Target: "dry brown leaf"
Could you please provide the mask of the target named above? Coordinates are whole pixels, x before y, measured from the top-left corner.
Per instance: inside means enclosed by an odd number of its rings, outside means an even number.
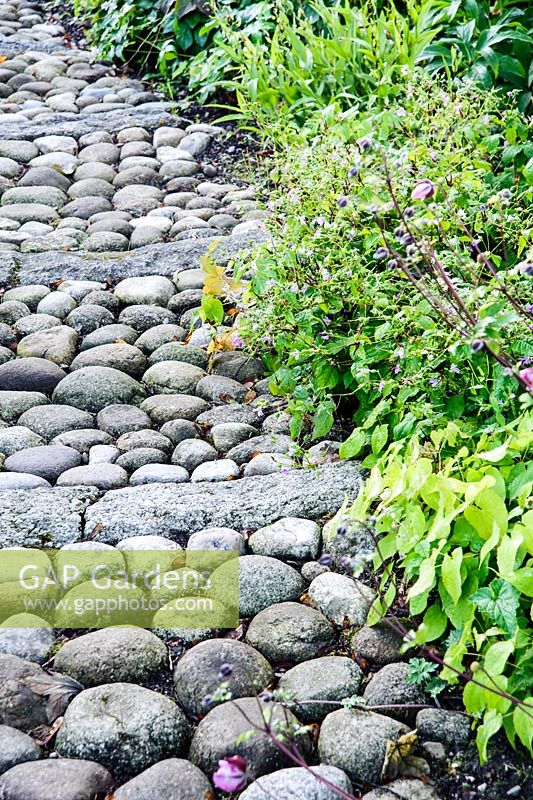
[[[103,528],[103,527],[102,523],[97,523],[88,537],[89,539],[93,539],[100,533]]]
[[[41,738],[36,739],[38,745],[44,746],[54,738],[63,723],[64,717],[60,715],[55,721],[46,734],[46,735]]]
[[[28,676],[23,681],[34,693],[48,698],[46,710],[49,722],[52,723],[60,716],[62,716],[73,696],[74,696],[85,688],[82,684],[68,676],[57,673],[44,673],[38,676]]]

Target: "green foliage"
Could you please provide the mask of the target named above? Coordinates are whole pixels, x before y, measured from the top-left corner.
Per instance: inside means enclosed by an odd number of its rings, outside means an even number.
[[[239,109],[232,113],[247,123],[254,120],[262,126],[314,128],[315,114],[321,117],[362,104],[377,107],[396,95],[402,82],[402,71],[423,63],[430,72],[443,72],[480,83],[485,89],[495,86],[519,91],[521,108],[530,105],[533,76],[533,9],[524,0],[501,0],[492,6],[485,0],[405,0],[369,0],[356,4],[348,0],[216,0],[128,0],[75,0],[75,10],[89,22],[87,36],[106,58],[129,60],[165,81],[171,91],[176,80],[184,80],[201,101],[221,89],[233,92]]]
[[[466,710],[478,720],[478,744],[481,757],[485,758],[487,742],[502,726],[512,744],[517,739],[530,751],[533,734],[532,604],[533,592],[533,512],[529,508],[533,486],[531,451],[533,444],[533,416],[529,413],[502,427],[494,426],[472,437],[464,437],[455,423],[434,431],[426,442],[415,436],[406,443],[396,442],[372,469],[369,478],[348,515],[356,522],[368,524],[371,517],[377,545],[374,568],[410,586],[407,595],[411,616],[421,621],[412,633],[411,646],[420,646],[445,638],[443,660],[445,664],[437,677],[453,684],[465,675],[473,678],[463,687]],[[436,667],[421,659],[412,659],[409,678],[415,682],[426,682]]]
[[[272,372],[272,392],[288,396],[295,435],[311,427],[313,438],[327,435],[337,411],[352,418],[356,428],[340,450],[344,458],[366,453],[365,466],[372,466],[388,443],[417,431],[426,432],[442,421],[461,418],[471,425],[517,413],[521,391],[514,377],[485,350],[474,352],[474,342],[481,340],[525,367],[533,354],[530,313],[520,314],[500,288],[505,284],[522,303],[531,296],[531,280],[520,267],[531,239],[529,208],[533,194],[523,175],[523,163],[530,157],[526,126],[514,112],[499,113],[493,96],[480,97],[470,88],[450,92],[418,73],[394,105],[374,116],[350,115],[307,148],[294,147],[271,172],[279,188],[272,201],[275,241],[255,254],[243,331],[260,353],[270,344],[267,365]],[[464,328],[448,325],[457,317],[448,294],[438,296],[444,313],[390,261],[405,261],[421,273],[420,285],[427,286],[430,268],[419,256],[418,247],[397,242],[395,230],[406,227],[391,199],[391,188],[399,209],[412,208],[412,229],[420,232],[420,247],[433,249],[475,321]],[[423,176],[440,187],[431,203],[411,200],[412,189]],[[495,276],[483,268],[472,249],[473,236],[495,268]],[[509,139],[519,145],[507,159]],[[429,287],[435,296],[440,290],[434,280]]]
[[[236,92],[239,108],[237,117],[256,120],[263,127],[288,125],[298,128],[314,124],[313,113],[330,115],[341,110],[352,108],[363,100],[375,106],[398,95],[404,69],[411,70],[435,35],[433,0],[422,3],[410,0],[399,10],[394,3],[371,0],[355,5],[347,0],[331,5],[319,0],[310,3],[316,15],[312,18],[302,12],[294,14],[288,13],[284,3],[273,4],[275,26],[270,35],[260,39],[225,28],[225,40],[218,43],[232,65],[232,78],[220,85]]]
[[[426,63],[430,71],[444,70],[479,83],[487,90],[498,84],[507,89],[516,89],[520,91],[519,105],[524,109],[531,104],[533,79],[533,7],[528,2],[500,2],[494,6],[484,0],[443,0],[439,3],[443,10],[440,18],[444,26],[435,42],[429,45],[422,54],[420,61]]]
[[[406,681],[408,684],[421,685],[426,692],[435,698],[443,691],[446,686],[445,682],[435,674],[439,668],[436,663],[420,658],[412,658],[409,662]]]

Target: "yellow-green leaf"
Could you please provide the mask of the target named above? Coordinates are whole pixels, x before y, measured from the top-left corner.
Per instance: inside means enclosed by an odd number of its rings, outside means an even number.
[[[514,643],[511,639],[494,643],[486,651],[484,659],[484,669],[488,672],[491,677],[499,675],[503,672],[509,657],[514,650]]]
[[[454,603],[457,603],[461,596],[462,589],[461,568],[463,557],[463,552],[461,548],[457,546],[451,554],[445,554],[443,560],[441,570],[442,581],[446,590],[452,599]]]

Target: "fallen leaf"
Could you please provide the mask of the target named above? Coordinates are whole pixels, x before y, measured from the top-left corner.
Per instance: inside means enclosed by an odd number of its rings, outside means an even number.
[[[39,676],[29,676],[23,681],[34,693],[48,698],[46,710],[48,718],[50,723],[54,722],[57,718],[63,714],[73,696],[84,690],[84,686],[81,683],[68,676],[57,673],[48,673],[44,672]]]
[[[404,775],[409,774],[403,770],[408,769],[408,764],[411,754],[417,743],[417,734],[416,730],[398,737],[396,741],[389,739],[387,743],[386,751],[381,774],[382,780],[392,780],[399,775]]]
[[[299,600],[304,604],[305,604],[309,606],[313,606],[313,603],[309,595],[310,594],[305,593],[304,594],[300,596]]]
[[[100,533],[103,528],[103,527],[102,523],[97,523],[88,537],[89,539],[93,539]]]
[[[63,723],[64,717],[60,715],[55,721],[46,734],[46,735],[41,738],[36,739],[38,745],[44,746],[54,738]]]

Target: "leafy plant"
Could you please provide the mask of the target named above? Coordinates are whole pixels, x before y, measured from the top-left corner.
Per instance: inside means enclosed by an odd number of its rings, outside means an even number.
[[[463,693],[466,710],[477,719],[477,740],[481,758],[485,761],[488,741],[502,727],[513,745],[518,740],[531,751],[533,739],[532,603],[533,593],[533,511],[529,508],[533,486],[533,415],[528,413],[513,422],[466,437],[455,423],[434,431],[425,442],[415,436],[407,442],[395,442],[372,469],[365,486],[349,512],[343,510],[337,521],[345,525],[347,518],[358,524],[371,525],[376,539],[375,569],[382,572],[382,598],[387,594],[386,607],[394,603],[398,589],[406,587],[410,614],[420,621],[410,636],[410,647],[444,642],[438,679],[451,683],[466,680]],[[410,679],[419,683],[428,679],[435,669],[422,659],[411,660]],[[377,622],[381,615],[377,612],[369,622]]]
[[[499,112],[493,95],[480,97],[474,88],[463,87],[453,92],[418,73],[394,105],[374,116],[349,115],[305,149],[300,144],[282,158],[287,165],[273,168],[280,189],[271,202],[274,219],[274,242],[255,254],[242,325],[246,337],[264,355],[265,343],[271,348],[264,359],[272,373],[271,391],[288,397],[296,436],[310,423],[313,437],[326,436],[338,412],[354,421],[355,429],[340,451],[347,458],[370,451],[365,464],[370,467],[390,441],[427,430],[447,419],[463,418],[465,425],[477,426],[482,418],[504,421],[506,413],[517,413],[521,389],[514,378],[532,362],[533,346],[527,248],[530,241],[527,209],[533,195],[526,169],[527,128],[515,112]],[[428,201],[411,199],[413,191],[423,179],[439,189]],[[512,361],[497,362],[504,351]],[[519,145],[515,151],[507,148],[509,140]],[[401,216],[409,208],[407,226]]]
[[[432,697],[436,697],[442,692],[446,685],[436,674],[439,668],[438,664],[422,658],[412,658],[409,662],[409,667],[406,680],[408,684],[421,685]]]
[[[225,38],[218,43],[231,65],[230,80],[221,81],[221,86],[236,93],[239,110],[234,116],[246,120],[256,120],[261,128],[275,126],[313,129],[314,113],[328,117],[337,112],[358,106],[361,101],[379,108],[381,103],[396,96],[402,83],[402,72],[413,68],[417,60],[436,34],[433,0],[426,2],[407,1],[400,11],[392,1],[369,0],[357,6],[347,0],[330,5],[322,0],[316,0],[309,4],[315,14],[311,17],[303,12],[289,14],[284,3],[274,4],[274,25],[270,35],[259,39],[224,27]]]
[[[529,3],[519,2],[503,2],[492,5],[484,0],[455,0],[451,2],[439,2],[442,9],[440,19],[444,26],[437,39],[425,48],[418,61],[427,63],[427,68],[432,72],[445,70],[452,74],[468,78],[481,84],[487,90],[496,85],[508,89],[516,89],[520,92],[519,103],[524,110],[531,104],[533,80],[533,9]]]

